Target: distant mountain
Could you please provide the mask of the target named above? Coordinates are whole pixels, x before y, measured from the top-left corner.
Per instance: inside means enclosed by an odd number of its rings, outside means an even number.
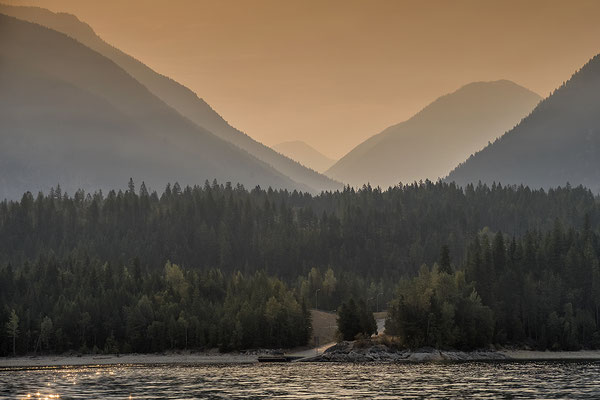
[[[303,165],[319,172],[323,172],[332,166],[335,162],[335,160],[329,158],[321,153],[313,147],[302,141],[288,141],[272,146],[273,149],[282,154],[292,159],[297,161]]]
[[[309,188],[314,191],[341,189],[342,184],[301,165],[253,139],[230,125],[202,99],[186,87],[167,77],[157,73],[139,61],[108,44],[95,34],[91,27],[70,14],[62,13],[54,13],[43,8],[0,5],[0,12],[28,21],[37,23],[66,34],[113,61],[150,90],[155,95],[193,122],[220,137],[232,143],[270,165],[294,181],[301,184],[298,188]]]
[[[270,166],[193,123],[168,106],[112,61],[63,34],[47,28],[0,14],[0,198],[20,196],[25,191],[47,190],[51,186],[58,184],[71,193],[79,187],[90,190],[123,187],[131,176],[139,183],[143,180],[153,188],[161,190],[167,182],[178,181],[182,184],[203,184],[206,179],[239,182],[251,187],[258,185],[292,189],[299,185]]]
[[[468,156],[516,125],[521,119],[529,113],[541,99],[537,94],[510,81],[502,80],[491,82],[477,82],[466,85],[454,92],[439,98],[408,120],[388,128],[367,140],[355,148],[325,172],[330,177],[358,186],[368,183],[384,187],[397,184],[429,179],[434,180],[447,175],[449,171]]]
[[[593,58],[550,96],[539,104],[519,125],[473,156],[450,173],[446,180],[463,184],[480,182],[510,184],[524,184],[534,188],[563,186],[567,183],[586,186],[596,192],[600,192],[600,54]]]

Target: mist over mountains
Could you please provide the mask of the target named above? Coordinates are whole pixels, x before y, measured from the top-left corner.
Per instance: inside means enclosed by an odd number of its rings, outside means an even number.
[[[600,191],[600,55],[593,58],[550,96],[544,100],[516,127],[454,169],[446,179],[463,185],[480,181],[485,183],[522,184],[537,188],[549,188],[567,184],[585,186],[596,192]]]
[[[15,22],[3,23],[2,51],[4,63],[1,79],[6,83],[3,113],[8,115],[2,122],[5,157],[1,160],[6,172],[1,178],[5,188],[0,196],[20,196],[24,190],[39,191],[60,183],[67,190],[123,187],[127,174],[161,189],[170,180],[200,185],[205,179],[238,182],[250,187],[257,185],[314,192],[341,188],[341,184],[313,171],[259,143],[231,126],[205,102],[190,90],[171,79],[155,72],[143,64],[100,39],[89,26],[70,14],[53,12],[35,7],[16,7],[0,5],[0,11],[66,34],[70,38],[53,39],[45,44],[58,47],[54,53],[51,46],[43,59],[40,53],[27,58],[26,53],[37,53],[40,41],[22,25]],[[34,151],[42,149],[43,142],[29,135],[43,131],[46,138],[58,145],[73,130],[80,131],[78,151],[87,164],[77,165],[81,160],[72,152],[74,144],[69,142],[61,151],[45,149],[43,157]],[[117,118],[114,114],[122,111],[117,104],[129,97],[129,105],[137,104],[137,114],[129,114],[128,126],[124,117]],[[161,148],[139,132],[160,131],[169,144]],[[97,52],[107,58],[97,65],[91,61],[86,65],[80,64],[81,53]],[[96,95],[95,89],[111,91],[110,96],[102,96],[109,104],[91,105],[90,94]],[[135,99],[139,94],[125,92],[135,79],[148,104]],[[116,67],[125,73],[128,84],[123,85],[113,77]],[[97,85],[94,90],[86,87],[95,83],[85,82],[88,78],[105,80],[109,86]],[[70,96],[62,96],[59,87],[66,83],[70,86]],[[75,40],[89,48],[66,45],[64,39]],[[37,63],[54,67],[53,71],[40,72]],[[127,159],[128,168],[116,168],[122,158]],[[18,49],[14,48],[13,35],[24,45]],[[171,116],[158,122],[152,118],[162,114]],[[113,160],[112,165],[101,169],[103,160]],[[19,96],[9,97],[10,84]],[[52,155],[65,155],[61,159],[45,160]],[[32,107],[30,118],[15,118],[29,113],[28,107]],[[36,112],[45,107],[45,120]],[[19,182],[19,186],[12,189],[8,182]],[[89,154],[82,153],[86,139]],[[70,65],[60,65],[70,57]],[[74,94],[80,88],[88,93]],[[19,149],[8,147],[18,142]],[[99,139],[104,146],[94,146]],[[94,167],[91,162],[96,159],[99,164]],[[48,100],[44,105],[38,104],[43,99]],[[105,109],[117,105],[111,112]],[[113,139],[111,146],[119,151],[107,148]],[[153,108],[159,103],[160,112]],[[211,146],[223,147],[216,151]]]
[[[350,184],[357,186],[367,183],[384,187],[396,185],[400,182],[408,183],[427,179],[434,180],[444,176],[461,161],[514,126],[533,109],[540,99],[538,95],[510,81],[502,80],[493,82],[477,82],[466,85],[454,92],[439,98],[407,121],[392,126],[363,142],[342,158],[327,171],[327,175]]]
[[[37,7],[19,7],[0,5],[0,12],[16,17],[2,16],[0,44],[1,121],[0,152],[0,197],[17,197],[27,190],[35,192],[60,184],[67,191],[123,187],[130,176],[158,190],[167,183],[202,184],[206,179],[311,192],[341,189],[342,183],[358,186],[368,183],[384,187],[421,180],[443,178],[464,185],[481,181],[546,187],[583,184],[598,191],[598,114],[599,63],[596,57],[549,98],[541,102],[537,94],[510,81],[473,82],[439,98],[408,120],[390,127],[362,143],[335,163],[302,141],[282,143],[271,149],[233,127],[194,92],[103,41],[90,26],[70,14],[53,12]]]
[[[0,327],[0,366],[9,385],[16,367],[21,377],[49,370],[34,388],[52,389],[51,398],[76,396],[77,385],[63,392],[51,385],[53,363],[86,364],[109,363],[126,353],[129,360],[168,365],[204,359],[219,369],[222,361],[330,361],[343,362],[509,360],[514,353],[530,356],[532,351],[577,351],[600,358],[600,56],[596,56],[546,99],[511,81],[503,80],[457,84],[492,75],[485,64],[546,93],[527,73],[561,77],[550,63],[542,64],[522,33],[510,42],[505,20],[487,8],[500,25],[491,31],[506,48],[481,41],[497,58],[484,59],[484,50],[467,41],[484,33],[480,27],[463,27],[447,8],[448,38],[435,34],[428,7],[409,31],[423,35],[390,34],[400,20],[381,13],[382,3],[364,11],[377,15],[369,26],[364,12],[352,12],[348,31],[340,22],[346,4],[307,5],[306,14],[295,20],[306,2],[287,3],[284,14],[255,4],[227,3],[217,18],[210,15],[211,2],[95,4],[83,13],[84,2],[72,0],[77,15],[86,15],[100,30],[128,48],[188,81],[242,121],[271,143],[275,129],[284,137],[302,139],[267,147],[231,126],[196,93],[103,41],[90,26],[72,15],[31,7],[0,6]],[[317,144],[328,154],[337,154],[353,140],[355,130],[378,124],[377,115],[391,110],[396,124],[365,141],[336,163],[302,140]],[[405,120],[422,98],[458,87]],[[525,61],[507,61],[521,43],[540,69]],[[549,30],[525,24],[544,36],[537,42],[560,48]],[[430,42],[447,46],[458,25],[457,48],[437,52]],[[101,372],[95,376],[112,394],[123,387],[123,377],[111,387]],[[336,35],[350,46],[347,60],[338,54]],[[409,70],[391,56],[421,63],[421,69]],[[549,55],[555,62],[574,59],[564,50]],[[327,30],[305,29],[320,16]],[[448,388],[433,372],[437,396]],[[3,387],[0,371],[0,392],[7,395],[26,386]],[[290,383],[290,393],[307,382],[303,375]],[[284,33],[293,22],[301,22],[292,38]],[[137,372],[129,387],[147,384]],[[419,56],[410,57],[404,46],[418,46]],[[458,59],[466,67],[458,73],[450,64]],[[411,7],[403,3],[395,11],[405,16]],[[189,389],[184,387],[172,392],[184,399]],[[398,89],[397,82],[413,87],[410,93]],[[468,14],[479,25],[487,19]],[[458,390],[468,394],[470,380]],[[324,60],[330,68],[313,68]],[[146,13],[159,4],[161,13]],[[519,361],[515,380],[524,369]],[[516,391],[509,381],[506,394]]]
[[[98,52],[113,61],[152,92],[152,93],[185,117],[219,137],[235,145],[275,168],[280,172],[299,184],[297,188],[304,188],[316,192],[323,190],[333,190],[341,188],[341,183],[332,180],[280,154],[233,127],[226,121],[201,98],[189,89],[170,78],[156,72],[141,62],[107,43],[97,36],[91,27],[71,14],[61,13],[54,13],[48,10],[36,7],[17,7],[0,5],[0,12],[28,21],[37,23],[68,35],[90,48]]]
[[[144,181],[153,188],[162,188],[168,182],[178,181],[182,184],[202,184],[206,179],[244,183],[249,186],[260,185],[287,188],[310,189],[293,181],[265,163],[189,121],[163,102],[113,62],[61,33],[0,14],[0,55],[2,62],[0,73],[0,127],[2,131],[0,147],[2,197],[20,196],[24,191],[46,190],[51,186],[60,184],[71,193],[78,188],[93,190],[120,187],[131,177],[138,181]]]
[[[313,169],[319,172],[323,172],[333,165],[336,161],[321,153],[313,147],[302,141],[291,141],[285,142],[272,146],[273,149],[282,154],[301,163],[303,165]]]

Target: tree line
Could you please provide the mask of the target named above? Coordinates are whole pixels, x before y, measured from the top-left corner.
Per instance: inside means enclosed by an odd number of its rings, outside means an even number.
[[[520,238],[511,237],[499,232],[494,234],[486,230],[478,235],[468,246],[466,260],[455,269],[444,269],[436,262],[431,269],[423,264],[417,276],[402,280],[396,298],[392,301],[386,327],[388,333],[399,336],[403,344],[409,347],[431,346],[470,349],[494,344],[519,346],[542,350],[576,350],[584,348],[600,349],[600,240],[587,218],[582,229],[565,228],[557,219],[552,230],[546,232],[536,231],[528,232]]]
[[[179,349],[205,349],[217,347],[224,351],[254,348],[287,348],[306,344],[311,334],[311,320],[307,305],[299,297],[297,292],[278,279],[259,272],[246,276],[239,272],[227,276],[215,269],[203,271],[182,268],[169,262],[159,271],[147,271],[136,261],[121,268],[84,259],[71,259],[61,263],[51,258],[14,270],[10,265],[0,270],[0,319],[6,329],[0,337],[0,354],[47,353],[59,353],[68,351],[120,353],[139,352],[156,352]]]
[[[588,215],[594,227],[600,222],[600,211],[596,197],[588,189],[566,187],[546,191],[520,187],[496,185],[469,185],[463,189],[453,184],[429,181],[393,187],[386,190],[365,186],[358,190],[348,187],[342,191],[323,193],[317,196],[299,192],[256,188],[249,190],[240,185],[209,183],[199,186],[181,188],[178,184],[168,185],[161,195],[141,184],[138,190],[131,180],[126,190],[90,193],[79,191],[69,196],[58,187],[45,194],[25,193],[20,201],[0,201],[0,265],[23,263],[51,253],[60,258],[75,254],[85,254],[116,265],[124,265],[135,257],[151,268],[161,269],[167,261],[202,269],[217,268],[229,273],[239,270],[245,273],[261,270],[288,280],[307,274],[312,268],[342,270],[385,281],[397,281],[406,274],[415,274],[423,263],[431,264],[436,261],[441,246],[446,245],[456,262],[464,260],[465,245],[484,227],[519,237],[529,230],[551,230],[556,217],[566,226],[581,227],[584,215]]]
[[[580,320],[592,310],[587,287],[575,290],[572,277],[556,272],[568,264],[579,278],[589,267],[575,250],[598,251],[596,232],[600,218],[598,198],[584,187],[565,187],[546,191],[514,186],[470,184],[463,189],[453,184],[429,181],[383,189],[367,186],[314,196],[305,193],[217,184],[181,188],[178,184],[168,185],[161,195],[131,181],[125,190],[67,195],[58,187],[45,194],[25,193],[20,201],[0,201],[0,296],[0,353],[75,350],[161,351],[169,349],[219,347],[224,350],[264,347],[290,347],[310,339],[309,308],[334,310],[354,299],[348,315],[359,315],[385,307],[398,291],[415,295],[395,297],[389,330],[405,336],[407,345],[469,346],[474,344],[519,342],[555,348],[568,348],[563,339],[549,343],[544,311],[531,311],[525,304],[551,304],[560,324],[570,320],[567,303]],[[545,303],[549,286],[538,287],[541,283],[560,288],[561,300]],[[594,346],[588,325],[575,345]],[[549,233],[561,238],[549,253],[545,253]],[[415,333],[399,332],[394,320],[409,328],[413,324]],[[502,230],[503,253],[493,234]],[[438,293],[411,305],[425,293]],[[361,331],[371,331],[370,325],[362,322]],[[512,247],[521,255],[513,260]],[[449,340],[441,332],[454,332]],[[475,330],[458,332],[469,325]],[[538,275],[550,265],[549,273]]]

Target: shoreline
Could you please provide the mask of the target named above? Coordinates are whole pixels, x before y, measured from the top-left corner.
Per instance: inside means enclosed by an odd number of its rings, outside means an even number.
[[[135,354],[77,355],[45,355],[10,357],[0,357],[0,369],[21,368],[68,367],[84,366],[89,367],[93,366],[126,365],[191,364],[204,364],[208,365],[223,364],[251,364],[257,362],[258,355],[254,354],[232,353],[180,353],[158,354],[139,354]]]
[[[116,365],[158,365],[162,364],[201,365],[210,365],[229,364],[234,365],[258,363],[258,354],[208,352],[203,353],[136,354],[84,355],[47,355],[8,357],[0,357],[0,369],[7,370],[21,368],[25,369],[73,367],[88,367]],[[579,360],[600,361],[600,350],[560,351],[556,352],[550,351],[515,350],[483,351],[464,352],[458,351],[443,351],[435,350],[424,352],[418,350],[399,352],[400,357],[390,358],[380,352],[377,358],[352,356],[350,353],[335,357],[324,357],[327,353],[322,353],[318,356],[309,357],[303,362],[378,363],[411,362],[415,363],[432,362],[496,361],[575,361]]]
[[[508,358],[506,359],[513,361],[558,361],[563,360],[567,361],[572,360],[600,360],[600,350],[589,350],[567,351],[551,351],[547,350],[545,351],[523,350],[499,350],[498,352],[505,354]]]
[[[326,362],[382,363],[413,363],[499,361],[513,362],[524,361],[561,361],[576,360],[600,361],[600,350],[560,351],[556,352],[550,351],[536,351],[525,349],[504,348],[500,349],[482,349],[470,351],[450,350],[442,350],[428,347],[415,349],[397,349],[385,342],[371,339],[367,341],[342,341],[330,347],[321,354],[301,361]]]

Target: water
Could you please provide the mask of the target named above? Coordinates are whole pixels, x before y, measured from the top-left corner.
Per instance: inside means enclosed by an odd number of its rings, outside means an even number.
[[[0,369],[0,398],[16,399],[27,398],[97,399],[364,399],[429,398],[542,398],[552,399],[565,398],[600,398],[600,362],[480,362],[453,364],[257,364],[243,365],[178,365],[77,367],[71,368],[18,370]]]

